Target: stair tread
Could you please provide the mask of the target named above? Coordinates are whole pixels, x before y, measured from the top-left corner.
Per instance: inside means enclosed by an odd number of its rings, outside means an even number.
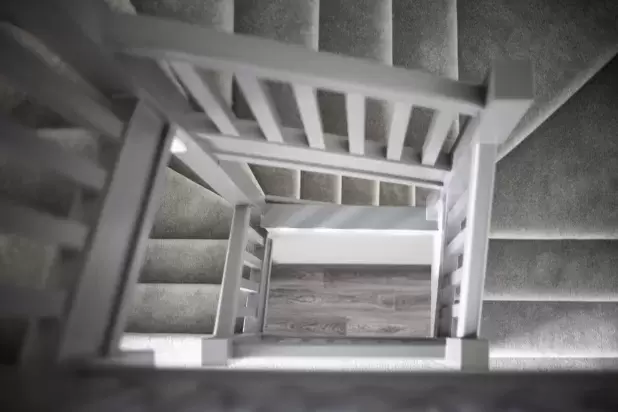
[[[207,334],[212,333],[217,309],[220,285],[190,284],[138,284],[136,289],[132,308],[127,325],[126,332],[133,333],[174,333]]]
[[[496,299],[551,300],[557,299],[566,300],[618,300],[618,242],[602,240],[490,240],[489,244],[487,273],[484,298],[488,300]]]
[[[490,301],[484,303],[481,335],[489,340],[493,356],[503,357],[582,357],[618,356],[618,343],[615,338],[618,331],[618,302],[530,302],[508,301]]]
[[[618,105],[618,84],[615,80],[615,74],[618,69],[618,58],[614,59],[528,138],[497,165],[491,231],[492,235],[504,238],[521,235],[544,237],[565,238],[592,237],[600,235],[618,237],[618,197],[610,195],[615,192],[618,175],[618,146],[612,138],[618,128],[618,119],[615,115],[615,110]]]

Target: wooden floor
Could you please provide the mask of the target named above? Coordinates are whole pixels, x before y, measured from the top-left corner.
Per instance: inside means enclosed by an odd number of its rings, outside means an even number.
[[[423,337],[428,335],[430,326],[430,267],[388,267],[356,268],[334,267],[329,268],[308,266],[274,266],[272,270],[266,329],[266,333],[332,336],[406,336]]]

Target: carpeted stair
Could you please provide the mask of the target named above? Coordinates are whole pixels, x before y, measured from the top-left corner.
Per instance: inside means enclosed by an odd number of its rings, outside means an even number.
[[[618,366],[618,282],[615,266],[618,249],[618,210],[615,193],[618,171],[615,165],[618,97],[618,62],[615,58],[596,73],[618,48],[618,2],[598,0],[585,3],[572,0],[555,5],[539,0],[452,0],[409,2],[402,0],[353,1],[343,0],[131,0],[137,12],[303,45],[309,48],[349,55],[468,80],[481,81],[493,57],[529,57],[535,66],[537,99],[533,108],[505,146],[514,147],[523,136],[528,138],[498,163],[482,333],[492,342],[493,367],[501,369],[542,369],[611,368]],[[153,229],[127,332],[211,334],[232,211],[231,207],[218,196],[173,170],[169,170],[166,192]],[[267,194],[349,204],[424,204],[428,191],[367,181],[260,167],[254,167],[255,175]],[[0,191],[42,208],[65,213],[71,198],[62,182],[3,164],[0,170]],[[2,281],[42,284],[35,274],[49,264],[47,248],[13,236],[0,237],[0,262]],[[58,126],[58,120],[15,91],[3,88],[0,92],[2,108],[30,126]],[[319,93],[325,132],[347,134],[344,100],[340,95]],[[301,126],[290,89],[273,83],[269,86],[283,125]],[[384,140],[390,108],[382,102],[368,102],[368,139]],[[240,117],[253,117],[238,91],[233,91],[229,75],[214,77]],[[407,143],[417,148],[422,142],[429,118],[427,111],[414,110]],[[2,328],[3,349],[14,341],[16,327]],[[132,12],[127,2],[121,4],[120,12]]]

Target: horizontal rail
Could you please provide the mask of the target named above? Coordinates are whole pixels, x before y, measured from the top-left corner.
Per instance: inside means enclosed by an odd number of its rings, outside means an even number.
[[[411,103],[435,109],[449,109],[464,114],[473,115],[483,108],[486,90],[485,86],[468,84],[424,72],[391,67],[360,59],[322,52],[313,51],[306,48],[248,36],[233,34],[159,18],[118,14],[111,17],[108,26],[108,38],[112,47],[121,52],[161,60],[180,60],[202,67],[235,72],[247,72],[266,79],[304,85],[346,93],[354,93],[381,100]]]
[[[100,190],[105,184],[107,172],[93,161],[67,151],[55,143],[39,138],[36,131],[27,129],[0,115],[0,151],[9,157],[11,161],[48,169],[62,176],[91,189]]]
[[[257,257],[251,253],[245,251],[243,258],[244,260],[244,264],[250,268],[253,269],[260,269],[261,267],[261,260]]]
[[[213,128],[205,125],[205,130],[197,131],[197,136],[208,142],[214,154],[222,160],[230,160],[276,167],[282,167],[369,179],[375,179],[387,182],[435,188],[440,188],[448,173],[447,168],[442,166],[433,167],[421,165],[415,155],[407,151],[403,161],[393,161],[385,159],[382,145],[372,141],[365,141],[365,156],[350,155],[347,150],[347,139],[332,135],[327,136],[327,150],[318,150],[307,147],[302,130],[285,128],[284,135],[286,144],[278,144],[265,141],[257,128],[250,122],[243,122],[244,126],[240,137],[222,135]]]
[[[463,273],[463,269],[462,268],[458,268],[451,273],[451,284],[454,285],[460,285],[461,283]]]
[[[446,255],[449,257],[460,255],[463,253],[466,234],[466,229],[459,232],[448,244],[446,248]]]
[[[62,314],[66,298],[66,293],[60,290],[40,289],[9,285],[0,285],[0,317],[17,317],[21,318],[40,317],[57,317]]]
[[[254,229],[250,227],[248,230],[248,241],[249,243],[253,243],[259,246],[264,246],[264,237],[260,234]]]
[[[52,215],[35,210],[28,207],[14,204],[4,201],[0,201],[0,233],[9,233],[22,235],[47,243],[56,244],[79,250],[84,246],[88,232],[88,227],[80,222],[56,217]]]
[[[381,230],[397,230],[431,232],[438,230],[437,222],[426,219],[425,208],[417,207],[377,206],[329,205],[295,205],[271,204],[266,206],[261,225],[267,229],[287,228],[306,229],[358,229]]]
[[[241,279],[240,287],[241,291],[243,291],[249,293],[258,293],[259,289],[259,283],[248,279],[242,278],[244,279]]]

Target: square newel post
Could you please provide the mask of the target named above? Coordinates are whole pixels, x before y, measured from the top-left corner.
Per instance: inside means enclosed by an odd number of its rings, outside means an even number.
[[[525,61],[501,61],[494,64],[489,77],[486,106],[479,116],[475,119],[476,127],[464,136],[469,142],[464,149],[463,156],[469,157],[469,176],[467,216],[464,247],[460,299],[456,336],[460,338],[477,338],[479,334],[487,259],[488,239],[491,217],[497,148],[510,134],[532,103],[533,97],[533,77],[530,63]],[[456,161],[461,159],[461,153],[455,153]]]

